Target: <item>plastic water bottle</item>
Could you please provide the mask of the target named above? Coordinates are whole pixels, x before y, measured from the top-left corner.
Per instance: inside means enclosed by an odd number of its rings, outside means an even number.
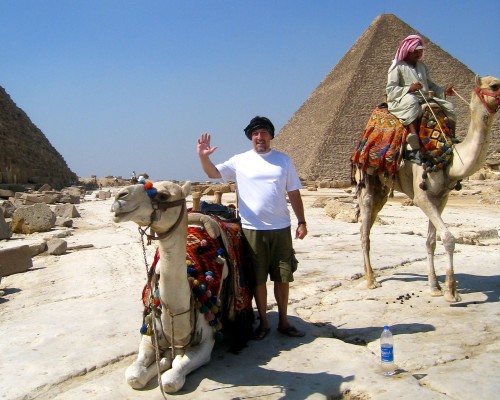
[[[384,329],[381,335],[380,341],[381,349],[381,365],[384,376],[390,376],[395,374],[394,354],[393,347],[393,336],[390,331],[388,326],[384,326]]]

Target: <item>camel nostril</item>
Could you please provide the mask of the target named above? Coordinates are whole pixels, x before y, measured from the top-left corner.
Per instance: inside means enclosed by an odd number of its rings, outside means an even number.
[[[128,195],[129,194],[128,191],[122,191],[118,193],[115,197],[116,200],[118,200],[122,199]]]

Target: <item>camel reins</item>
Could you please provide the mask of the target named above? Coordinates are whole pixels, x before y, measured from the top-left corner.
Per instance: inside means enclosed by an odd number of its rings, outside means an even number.
[[[476,85],[474,89],[474,91],[488,112],[488,113],[493,114],[497,112],[498,110],[498,105],[500,105],[500,89],[498,89],[494,92],[488,92],[482,89],[478,86]],[[494,97],[497,102],[497,107],[494,109],[490,109],[489,105],[486,103],[485,96],[492,97]],[[455,89],[452,89],[455,94],[462,100],[465,102],[463,103],[469,104]]]

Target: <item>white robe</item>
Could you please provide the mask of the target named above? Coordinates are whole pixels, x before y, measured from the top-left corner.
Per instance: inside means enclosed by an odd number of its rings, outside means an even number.
[[[408,93],[411,84],[415,82],[420,82],[423,86],[421,90],[427,98],[428,91],[434,91],[434,96],[433,101],[439,104],[445,113],[451,120],[456,121],[456,113],[455,115],[453,104],[444,99],[444,89],[432,82],[427,68],[423,62],[417,61],[416,66],[413,67],[403,61],[395,66],[388,74],[388,79],[386,87],[388,110],[400,120],[403,125],[407,126],[421,115],[421,106],[425,101],[419,92]]]

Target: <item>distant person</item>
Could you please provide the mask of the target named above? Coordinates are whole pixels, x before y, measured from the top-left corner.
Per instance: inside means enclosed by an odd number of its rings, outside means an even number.
[[[131,183],[133,184],[137,184],[138,180],[136,174],[135,170],[134,172],[133,170],[131,178]]]
[[[305,334],[289,323],[287,312],[289,293],[289,283],[293,281],[293,272],[298,268],[292,243],[291,222],[286,198],[287,194],[293,210],[298,220],[298,225],[295,231],[295,238],[303,239],[307,234],[307,230],[302,199],[299,190],[302,186],[291,159],[285,154],[272,149],[270,144],[274,136],[274,126],[268,118],[258,116],[252,119],[244,131],[248,139],[252,141],[252,150],[234,156],[224,163],[214,165],[209,157],[218,147],[211,147],[209,134],[205,133],[198,139],[197,152],[204,170],[209,178],[221,178],[225,181],[236,181],[239,210],[244,237],[249,247],[254,281],[254,296],[260,319],[260,323],[253,336],[255,340],[262,340],[270,331],[267,315],[267,291],[266,282],[269,275],[274,284],[274,294],[277,302],[279,316],[278,331],[291,337],[301,337]]]
[[[408,130],[406,145],[406,155],[408,159],[420,164],[420,146],[418,132],[418,125],[421,114],[421,106],[425,101],[424,96],[428,97],[430,91],[434,92],[433,102],[437,103],[450,120],[452,126],[454,127],[456,119],[453,104],[444,99],[444,95],[454,95],[453,84],[444,89],[432,82],[429,72],[426,66],[421,60],[423,56],[424,46],[422,38],[417,35],[410,35],[401,42],[388,72],[388,78],[386,88],[388,107],[388,111],[395,115]]]

